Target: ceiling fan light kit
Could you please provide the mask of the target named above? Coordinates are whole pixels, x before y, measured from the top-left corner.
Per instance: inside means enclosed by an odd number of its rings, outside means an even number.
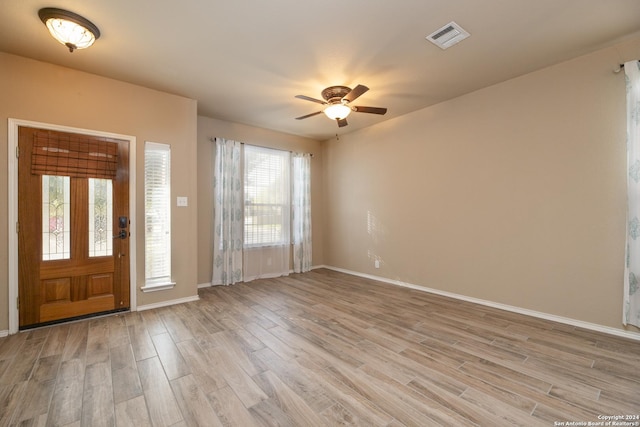
[[[72,12],[56,8],[44,8],[39,10],[38,14],[43,23],[46,25],[51,35],[72,52],[76,49],[82,49],[90,47],[100,36],[100,32],[95,24],[81,16]]]
[[[363,85],[357,85],[353,90],[345,86],[331,86],[325,89],[321,93],[325,101],[302,95],[296,95],[297,98],[321,104],[325,106],[323,110],[295,118],[298,120],[305,119],[323,113],[330,119],[337,121],[338,127],[343,127],[348,124],[346,119],[352,111],[359,112],[382,115],[388,112],[386,108],[374,107],[352,106],[349,104],[370,89]]]
[[[323,112],[329,119],[334,120],[338,120],[345,119],[351,112],[351,108],[348,106],[340,102],[340,103],[331,104],[326,107]]]

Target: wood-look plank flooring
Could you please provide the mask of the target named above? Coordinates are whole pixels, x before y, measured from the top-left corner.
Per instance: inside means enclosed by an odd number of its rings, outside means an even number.
[[[326,270],[229,286],[201,289],[199,301],[148,311],[127,313],[28,331],[0,339],[0,426],[334,426],[503,426],[553,426],[568,422],[598,422],[602,416],[640,414],[640,342],[633,341]]]

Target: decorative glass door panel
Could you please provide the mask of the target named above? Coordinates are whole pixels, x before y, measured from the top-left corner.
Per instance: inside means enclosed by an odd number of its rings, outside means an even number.
[[[112,186],[112,180],[89,178],[89,234],[88,232],[89,257],[109,256],[113,255],[113,237],[114,233],[113,224],[113,209]]]
[[[70,259],[70,178],[63,176],[56,176],[42,175],[42,260]]]

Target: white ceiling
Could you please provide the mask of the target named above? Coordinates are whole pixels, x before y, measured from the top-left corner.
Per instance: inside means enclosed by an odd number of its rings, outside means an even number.
[[[196,99],[200,115],[251,125],[321,140],[362,128],[595,50],[640,32],[640,0],[334,0],[312,1],[288,0],[251,0],[231,1],[209,0],[1,0],[0,50]],[[294,98],[297,93],[321,99],[321,89],[335,84],[353,87],[359,83],[371,88],[353,104],[389,108],[386,116],[358,113],[351,114],[348,127],[340,128],[321,114],[301,121],[293,118],[319,110],[320,105]],[[59,7],[83,15],[101,28],[101,37],[92,48],[72,53],[52,39],[36,14],[41,7]],[[444,52],[424,37],[453,20],[471,33],[471,37]]]

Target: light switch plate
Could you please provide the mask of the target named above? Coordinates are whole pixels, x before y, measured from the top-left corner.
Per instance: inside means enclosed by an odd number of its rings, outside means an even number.
[[[177,206],[180,207],[187,207],[188,205],[188,197],[177,196]]]

